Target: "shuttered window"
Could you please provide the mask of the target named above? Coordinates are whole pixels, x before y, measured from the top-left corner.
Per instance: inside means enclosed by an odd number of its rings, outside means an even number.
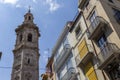
[[[85,67],[85,75],[87,76],[88,80],[97,80],[97,77],[95,73],[94,68],[91,62],[89,62]]]
[[[78,48],[80,56],[80,58],[83,58],[88,51],[87,45],[85,39],[79,44]]]

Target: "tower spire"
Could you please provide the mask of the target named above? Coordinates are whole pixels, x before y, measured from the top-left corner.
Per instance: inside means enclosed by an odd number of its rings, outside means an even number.
[[[33,20],[34,18],[31,12],[31,6],[29,6],[28,11],[24,16],[24,23],[33,23]]]

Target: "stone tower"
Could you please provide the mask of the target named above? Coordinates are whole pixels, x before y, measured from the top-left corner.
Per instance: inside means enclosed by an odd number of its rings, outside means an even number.
[[[39,47],[38,43],[39,39],[40,36],[38,27],[34,24],[33,20],[34,18],[31,12],[30,13],[30,9],[24,16],[24,20],[22,24],[17,27],[15,31],[17,36],[16,39],[15,49],[13,50],[14,56],[14,61],[12,70],[11,79],[12,80],[39,80]]]

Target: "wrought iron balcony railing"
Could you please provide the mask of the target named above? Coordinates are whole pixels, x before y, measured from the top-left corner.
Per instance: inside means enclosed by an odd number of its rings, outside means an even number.
[[[57,58],[54,64],[54,65],[55,70],[58,70],[61,65],[63,65],[64,62],[69,55],[71,50],[71,48],[69,44],[66,44],[60,54]]]
[[[61,80],[76,80],[77,76],[76,78],[76,72],[75,68],[72,67],[68,69],[68,70],[62,78]]]
[[[108,25],[108,22],[103,18],[99,16],[96,16],[94,20],[93,19],[93,23],[92,21],[91,23],[88,30],[89,33],[88,36],[89,39],[94,39],[105,30],[107,25]]]
[[[112,43],[108,43],[103,47],[98,55],[98,63],[99,61],[98,67],[100,68],[104,68],[106,64],[107,65],[108,64],[111,59],[112,61],[112,58],[116,58],[114,57],[118,55],[119,52],[120,54],[120,51],[116,44]]]

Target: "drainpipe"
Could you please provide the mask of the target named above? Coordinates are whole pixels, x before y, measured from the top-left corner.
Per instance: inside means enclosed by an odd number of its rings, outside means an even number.
[[[88,26],[84,15],[82,10],[80,10],[81,13],[83,17],[86,27],[88,31],[89,32],[90,32]],[[95,46],[93,42],[93,40],[91,40],[92,45],[95,52],[96,56],[98,56]],[[103,71],[104,70],[101,70],[103,75],[104,79],[107,80]],[[97,75],[96,71],[95,72]],[[98,80],[98,77],[97,78]]]

